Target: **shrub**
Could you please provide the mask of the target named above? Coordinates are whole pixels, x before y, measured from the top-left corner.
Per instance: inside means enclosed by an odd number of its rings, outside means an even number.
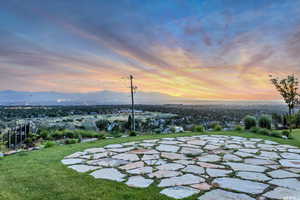
[[[250,130],[250,132],[254,133],[258,133],[259,129],[258,127],[252,127]]]
[[[283,130],[281,134],[284,136],[288,137],[289,135],[289,131],[287,130]]]
[[[197,125],[193,127],[193,132],[205,132],[205,129],[203,125]]]
[[[76,139],[66,139],[65,142],[65,144],[74,144],[78,142],[78,140]]]
[[[70,130],[65,130],[62,132],[64,133],[62,134],[68,138],[74,138],[79,137],[77,136],[79,135],[74,132]]]
[[[134,131],[130,131],[129,136],[136,136],[138,134]]]
[[[239,132],[243,130],[243,127],[239,125],[238,125],[235,127],[235,131],[239,131]]]
[[[48,148],[52,147],[56,145],[56,142],[52,141],[48,141],[44,143],[44,148]]]
[[[258,121],[258,124],[260,128],[272,129],[271,128],[272,121],[270,117],[266,115],[264,115],[260,117]]]
[[[221,131],[222,130],[222,126],[218,124],[216,124],[213,128],[214,131]]]
[[[63,131],[55,130],[56,131],[52,132],[50,136],[56,140],[64,138],[64,134]]]
[[[271,135],[271,131],[270,130],[265,128],[262,128],[258,130],[258,133],[264,135]]]
[[[256,127],[256,118],[252,116],[249,115],[245,117],[243,121],[244,121],[245,129],[248,130],[252,128],[252,127]]]
[[[270,136],[275,137],[282,138],[282,134],[279,132],[272,132],[271,131]]]
[[[45,129],[41,130],[39,134],[41,138],[45,140],[49,138],[49,134],[50,134],[48,130],[43,130]]]

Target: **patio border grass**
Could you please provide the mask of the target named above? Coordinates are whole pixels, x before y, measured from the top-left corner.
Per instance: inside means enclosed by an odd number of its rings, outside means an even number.
[[[296,130],[293,134],[294,140],[287,140],[251,133],[230,131],[222,132],[186,133],[172,134],[150,135],[102,140],[94,142],[70,145],[56,146],[38,151],[21,153],[6,157],[0,160],[0,200],[66,200],[170,200],[171,198],[159,194],[161,188],[151,186],[145,189],[141,189],[131,188],[124,184],[105,180],[95,179],[87,173],[79,173],[72,170],[63,165],[60,161],[69,154],[89,148],[96,147],[101,147],[108,144],[119,143],[148,139],[152,139],[168,137],[189,136],[198,135],[228,135],[241,136],[249,138],[260,138],[275,141],[284,144],[288,144],[300,147],[300,130]],[[197,195],[186,199],[189,200],[196,200]]]

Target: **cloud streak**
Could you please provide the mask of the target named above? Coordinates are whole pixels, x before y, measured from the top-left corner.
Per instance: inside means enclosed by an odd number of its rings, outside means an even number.
[[[299,58],[297,54],[299,50],[300,16],[294,14],[300,11],[298,2],[286,1],[282,4],[268,1],[253,1],[252,5],[237,4],[232,1],[192,1],[188,3],[181,1],[146,1],[142,3],[135,1],[90,1],[86,3],[77,0],[71,4],[67,1],[46,1],[42,5],[41,1],[30,0],[25,4],[21,1],[14,0],[4,3],[0,10],[5,20],[0,31],[0,89],[7,89],[37,91],[88,92],[105,89],[125,92],[128,88],[125,82],[120,79],[133,73],[136,77],[136,82],[141,91],[156,92],[196,99],[245,99],[250,100],[279,99],[278,95],[269,82],[268,77],[270,73],[283,76],[289,73],[295,73],[300,76]]]

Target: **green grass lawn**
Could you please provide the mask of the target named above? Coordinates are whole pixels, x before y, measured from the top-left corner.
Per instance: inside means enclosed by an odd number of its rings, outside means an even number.
[[[64,157],[72,153],[92,147],[99,147],[114,143],[118,143],[136,140],[151,139],[165,137],[187,136],[200,134],[201,133],[180,133],[182,134],[154,135],[141,136],[126,138],[117,138],[89,143],[59,146],[27,153],[21,153],[6,157],[0,160],[0,199],[3,200],[90,200],[164,200],[171,199],[158,193],[162,189],[152,186],[146,189],[139,189],[131,188],[124,184],[105,180],[95,179],[87,174],[82,174],[69,169],[60,162]],[[292,140],[286,140],[252,133],[232,132],[211,132],[202,134],[219,134],[240,136],[261,138],[276,141],[281,143],[294,145],[300,147],[300,130],[294,131]],[[196,197],[186,198],[190,200],[196,199]]]

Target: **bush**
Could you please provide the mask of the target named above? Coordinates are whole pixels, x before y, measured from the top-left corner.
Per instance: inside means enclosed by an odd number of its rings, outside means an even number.
[[[78,143],[78,139],[66,139],[65,142],[65,144],[74,144]]]
[[[64,130],[63,133],[64,136],[68,138],[78,138],[78,135],[80,134],[77,134],[74,132],[70,130]]]
[[[56,145],[56,142],[52,141],[48,141],[44,143],[44,148],[48,148],[52,147]]]
[[[243,121],[244,121],[245,129],[248,130],[252,128],[252,127],[256,127],[256,118],[252,116],[249,115],[245,117]]]
[[[40,131],[39,134],[41,138],[45,140],[49,138],[49,134],[50,134],[48,130],[44,130],[44,129]]]
[[[134,131],[130,131],[129,136],[136,136],[138,134]]]
[[[282,138],[282,134],[279,132],[272,132],[271,131],[270,136],[275,137]]]
[[[287,130],[283,130],[281,134],[284,136],[289,137],[289,133],[291,133]]]
[[[239,132],[243,130],[243,127],[239,125],[238,125],[235,127],[235,131],[239,131]]]
[[[259,129],[258,127],[252,127],[250,130],[250,132],[254,133],[258,133]]]
[[[56,140],[64,138],[64,134],[63,131],[56,130],[49,135]]]
[[[221,131],[222,130],[222,126],[218,124],[216,124],[213,128],[214,131]]]
[[[193,127],[193,132],[205,132],[205,129],[203,125],[197,125]]]
[[[272,121],[270,117],[266,115],[264,115],[260,117],[258,121],[258,124],[260,128],[271,129],[271,127]]]
[[[265,128],[262,128],[258,130],[258,133],[264,135],[269,135],[270,136],[271,135],[271,131],[270,130]]]

